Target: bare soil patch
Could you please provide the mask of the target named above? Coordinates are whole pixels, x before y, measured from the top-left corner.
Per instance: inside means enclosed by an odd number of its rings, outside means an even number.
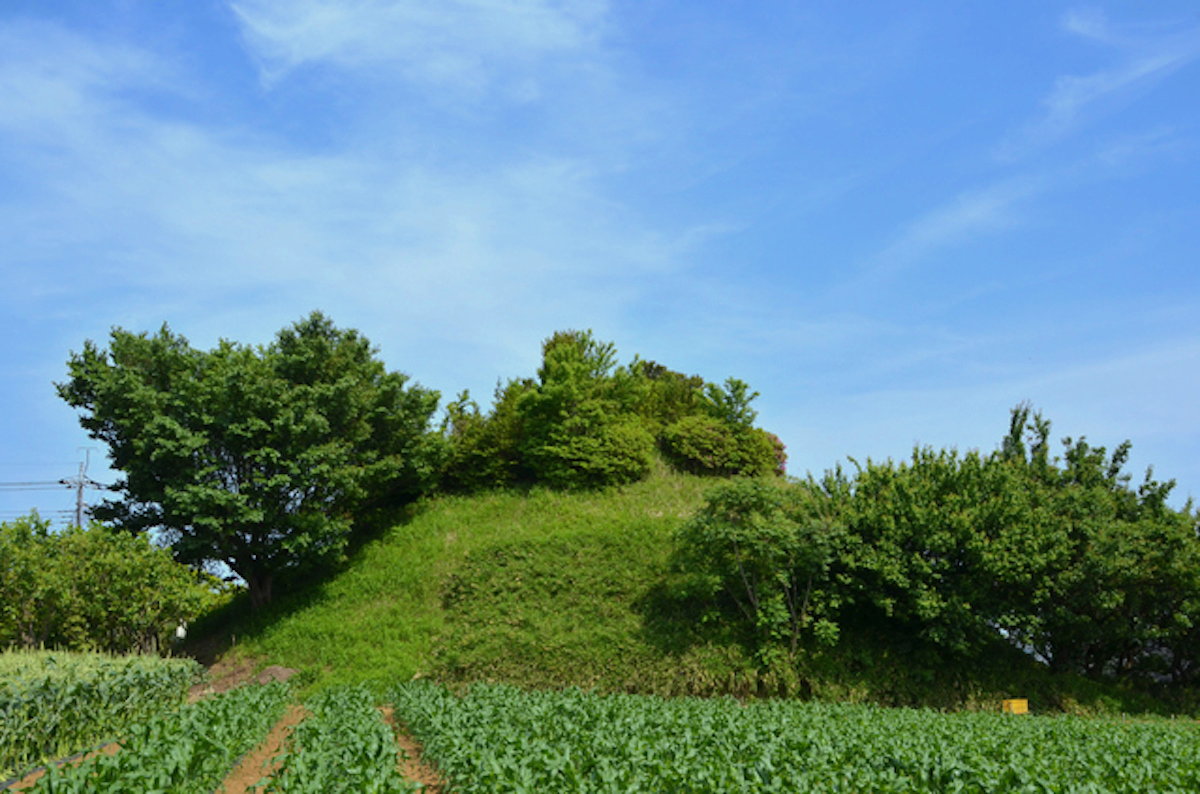
[[[59,763],[60,767],[76,766],[86,760],[102,754],[113,755],[121,748],[117,742],[112,742],[76,758]],[[5,791],[17,792],[29,789],[46,774],[46,767],[40,767],[10,786]]]
[[[391,706],[384,706],[381,710],[387,723],[395,729],[397,737],[399,770],[404,778],[421,783],[428,794],[441,794],[445,786],[445,781],[436,769],[422,760],[422,747],[405,730],[403,724],[398,721]]]
[[[293,669],[272,664],[256,674],[257,660],[242,658],[223,658],[214,662],[208,669],[208,676],[206,681],[193,687],[189,692],[188,702],[194,702],[210,695],[225,692],[247,683],[254,682],[265,684],[274,681],[286,681],[298,672]]]
[[[275,724],[262,743],[253,751],[244,757],[238,765],[226,778],[217,791],[223,794],[244,794],[263,779],[271,776],[277,768],[276,760],[293,728],[302,721],[306,714],[305,710],[299,705],[294,704],[289,706],[283,717]]]

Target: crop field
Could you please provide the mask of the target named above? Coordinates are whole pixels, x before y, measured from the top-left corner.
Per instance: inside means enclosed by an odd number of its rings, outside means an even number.
[[[259,792],[414,792],[421,786],[402,777],[395,729],[385,721],[379,705],[391,704],[398,725],[421,744],[423,761],[436,767],[448,792],[692,792],[1192,792],[1200,790],[1200,730],[1194,720],[1133,720],[942,712],[777,700],[743,703],[736,700],[593,694],[574,689],[530,692],[503,685],[476,685],[458,694],[435,684],[411,682],[373,691],[361,686],[337,686],[320,691],[303,701],[303,718],[252,776]],[[261,744],[294,695],[285,684],[248,686],[159,713],[124,730],[115,750],[51,769],[28,790],[40,792],[220,792],[238,763]]]
[[[201,667],[192,660],[170,660],[153,657],[115,657],[98,654],[17,651],[0,654],[0,780],[7,779],[34,765],[115,738],[132,725],[179,705],[201,673]]]
[[[331,689],[318,695],[306,704],[310,714],[293,732],[287,749],[280,760],[280,765],[265,791],[286,794],[322,794],[333,791],[344,791],[365,794],[383,794],[416,790],[416,785],[402,780],[398,771],[396,738],[391,728],[386,725],[369,692],[362,687]]]
[[[136,725],[120,739],[120,748],[115,753],[96,755],[77,764],[50,768],[30,791],[63,793],[176,792],[180,794],[199,794],[213,791],[241,756],[259,743],[273,724],[279,719],[289,697],[289,688],[281,684],[247,686],[156,717],[147,722]]]
[[[743,704],[731,699],[662,699],[644,696],[587,694],[579,691],[525,692],[507,686],[474,686],[462,697],[429,684],[403,684],[391,693],[396,712],[423,746],[425,758],[437,766],[456,792],[1071,792],[1194,792],[1200,790],[1200,731],[1194,721],[1126,721],[1068,717],[1040,717],[977,713],[948,714],[931,711],[777,701]]]

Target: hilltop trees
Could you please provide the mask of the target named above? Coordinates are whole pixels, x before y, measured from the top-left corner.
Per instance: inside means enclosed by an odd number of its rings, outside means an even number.
[[[590,488],[630,482],[647,477],[659,452],[680,470],[718,475],[782,472],[782,444],[753,425],[755,392],[733,378],[720,387],[639,359],[618,367],[613,346],[581,331],[558,332],[545,341],[537,377],[511,380],[497,388],[494,405],[486,415],[466,392],[448,406],[443,433],[429,427],[439,394],[408,383],[405,375],[387,372],[367,340],[316,313],[279,333],[271,345],[259,348],[224,340],[211,350],[198,350],[165,326],[155,335],[113,329],[107,350],[89,340],[68,362],[70,379],[56,386],[61,397],[81,412],[80,422],[90,435],[108,445],[112,464],[123,476],[113,489],[121,495],[94,508],[93,516],[132,533],[160,530],[180,562],[198,566],[214,561],[224,563],[244,580],[255,608],[270,602],[278,577],[325,569],[341,557],[353,533],[355,516],[368,507],[405,504],[440,485],[461,491],[539,482],[555,488]]]
[[[108,445],[113,466],[124,474],[115,487],[121,498],[106,501],[93,514],[133,533],[161,528],[180,561],[198,566],[208,561],[222,561],[246,581],[255,608],[270,602],[278,575],[318,569],[340,558],[353,530],[355,512],[370,504],[402,503],[418,497],[437,481],[445,444],[429,427],[439,394],[408,383],[405,375],[385,371],[369,342],[355,331],[338,329],[323,315],[316,313],[280,332],[271,346],[258,348],[225,341],[210,351],[197,350],[165,326],[154,336],[113,329],[108,351],[90,342],[69,360],[69,380],[57,386],[60,396],[82,412],[79,420],[92,437]]]
[[[447,429],[452,451],[445,482],[448,487],[467,490],[534,482],[561,488],[603,487],[636,481],[648,476],[657,451],[678,470],[705,475],[725,476],[782,473],[786,457],[779,439],[752,425],[757,413],[749,406],[757,396],[744,382],[731,378],[722,386],[669,370],[660,364],[635,358],[629,366],[618,366],[613,344],[597,341],[590,331],[560,331],[543,342],[543,360],[535,378],[512,380],[497,388],[493,410],[485,415],[467,393],[449,406]]]

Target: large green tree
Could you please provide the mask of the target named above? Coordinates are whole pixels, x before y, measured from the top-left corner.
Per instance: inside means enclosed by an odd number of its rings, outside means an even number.
[[[164,530],[180,561],[194,565],[222,561],[245,580],[255,609],[270,601],[275,580],[282,574],[314,570],[339,559],[352,535],[354,513],[368,503],[402,503],[416,498],[436,482],[445,444],[429,425],[440,395],[409,383],[403,374],[386,371],[368,340],[354,331],[340,329],[318,312],[280,332],[270,346],[256,347],[225,341],[210,351],[197,350],[165,326],[155,335],[113,329],[108,351],[89,341],[69,362],[69,380],[57,386],[60,396],[81,411],[80,422],[93,438],[108,444],[112,465],[124,474],[115,487],[121,498],[107,500],[93,511],[96,517],[137,533],[154,527]]]

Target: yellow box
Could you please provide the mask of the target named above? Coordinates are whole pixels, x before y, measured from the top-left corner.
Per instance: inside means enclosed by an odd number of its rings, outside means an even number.
[[[1028,714],[1028,703],[1027,699],[1007,699],[1002,701],[1002,709],[1004,713],[1021,714]]]

